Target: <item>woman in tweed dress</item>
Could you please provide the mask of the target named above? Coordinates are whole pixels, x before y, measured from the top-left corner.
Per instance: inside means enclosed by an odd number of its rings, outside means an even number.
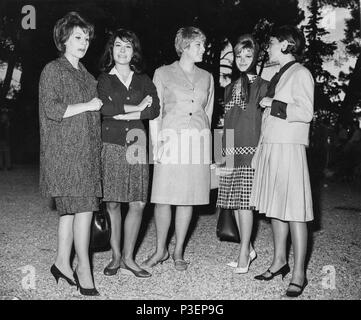
[[[249,204],[249,200],[252,188],[252,180],[255,172],[250,166],[252,157],[256,150],[261,128],[261,109],[258,102],[265,96],[268,82],[256,75],[256,66],[258,58],[259,46],[251,35],[243,35],[238,40],[234,50],[236,66],[240,72],[240,77],[225,88],[225,114],[222,153],[225,161],[222,165],[218,193],[217,206],[226,209],[233,209],[241,237],[241,245],[238,260],[227,264],[234,268],[235,273],[247,273],[251,261],[257,258],[250,241],[253,223],[253,213]]]
[[[137,36],[131,31],[123,29],[117,29],[109,38],[102,61],[104,73],[100,76],[98,86],[99,96],[104,103],[101,112],[103,116],[102,127],[102,138],[103,142],[102,155],[103,190],[104,196],[103,201],[107,202],[107,209],[110,214],[112,230],[110,243],[112,250],[112,259],[104,270],[104,274],[110,276],[115,275],[119,269],[123,273],[129,273],[142,278],[151,276],[151,274],[138,266],[134,259],[134,250],[141,222],[143,210],[148,198],[148,181],[147,142],[143,120],[153,119],[159,115],[159,102],[155,86],[149,77],[142,73],[142,60],[140,43]],[[128,203],[129,207],[124,223],[124,244],[122,253],[120,248],[121,232],[121,202]]]
[[[47,64],[42,72],[39,87],[39,109],[41,146],[40,147],[40,188],[43,195],[55,198],[56,207],[60,215],[58,231],[58,247],[56,259],[51,271],[57,281],[62,278],[72,285],[77,285],[83,295],[98,295],[93,282],[88,253],[92,212],[98,210],[98,201],[101,196],[100,157],[100,115],[98,111],[103,103],[97,98],[96,81],[79,61],[85,54],[93,35],[93,27],[75,12],[71,12],[57,22],[54,28],[54,40],[61,57]],[[71,267],[70,257],[73,241],[75,246],[78,264],[74,273]]]

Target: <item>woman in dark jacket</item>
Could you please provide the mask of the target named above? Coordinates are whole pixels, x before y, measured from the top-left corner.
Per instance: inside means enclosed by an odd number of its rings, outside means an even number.
[[[56,261],[50,269],[57,282],[60,277],[64,279],[71,285],[77,285],[83,295],[98,295],[92,277],[88,253],[92,212],[98,210],[98,201],[101,196],[100,157],[100,115],[98,111],[103,103],[97,98],[96,81],[79,61],[85,55],[94,32],[93,27],[75,12],[70,12],[56,23],[54,30],[54,41],[61,54],[60,58],[48,63],[42,71],[39,87],[39,109],[41,146],[40,151],[40,187],[42,194],[55,198],[56,207],[60,215],[58,233],[58,249]],[[75,246],[78,264],[75,272],[71,269],[70,257],[73,241]]]
[[[137,36],[130,30],[118,29],[110,37],[106,46],[102,61],[103,70],[107,72],[102,74],[99,78],[98,88],[99,96],[104,103],[101,112],[103,117],[102,126],[102,138],[103,144],[102,157],[103,190],[104,196],[103,201],[107,202],[107,208],[110,215],[112,230],[111,237],[112,259],[104,270],[104,274],[110,276],[115,275],[120,268],[122,273],[126,273],[144,278],[152,275],[138,266],[134,259],[134,249],[141,222],[143,210],[148,198],[148,179],[147,140],[143,120],[156,118],[159,114],[159,101],[155,86],[149,77],[141,72],[142,60],[140,43]],[[121,230],[121,202],[129,203],[129,208],[124,223],[124,244],[122,253],[120,248]]]
[[[233,268],[235,273],[247,273],[251,262],[256,258],[256,254],[250,242],[253,223],[253,213],[249,204],[249,200],[252,188],[252,180],[255,172],[251,167],[251,161],[256,149],[260,134],[262,116],[259,102],[265,96],[267,89],[267,81],[256,75],[256,66],[258,58],[259,46],[251,35],[244,35],[239,38],[235,47],[235,62],[240,74],[239,78],[226,87],[225,94],[225,114],[222,153],[225,161],[221,169],[220,182],[218,194],[217,207],[234,210],[235,215],[241,238],[241,249],[237,260],[227,264]]]

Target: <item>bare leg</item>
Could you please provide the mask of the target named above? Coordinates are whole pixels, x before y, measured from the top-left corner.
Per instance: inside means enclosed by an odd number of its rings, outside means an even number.
[[[71,267],[70,260],[71,251],[73,243],[73,227],[74,215],[64,215],[59,218],[58,230],[57,249],[57,256],[55,262],[55,264],[59,270],[65,274],[68,278],[73,279],[73,271]]]
[[[239,224],[239,230],[241,237],[241,243],[240,252],[238,260],[238,267],[246,267],[248,263],[249,255],[250,251],[253,249],[251,244],[250,242],[253,224],[253,212],[250,210],[238,210],[236,211],[235,212],[235,216],[238,216]]]
[[[184,243],[186,235],[188,231],[189,225],[192,218],[193,207],[191,206],[177,206],[176,211],[175,230],[176,238],[176,242],[173,257],[174,255],[174,259],[183,259]]]
[[[129,210],[126,217],[124,224],[124,241],[123,254],[123,258],[127,266],[138,271],[141,270],[138,265],[134,260],[134,249],[138,235],[141,223],[143,210],[145,206],[145,202],[138,201],[136,202],[129,202]]]
[[[74,219],[73,227],[74,239],[75,250],[77,255],[78,260],[78,264],[76,270],[77,274],[79,278],[80,285],[85,288],[93,288],[94,286],[90,267],[89,254],[90,229],[93,212],[84,212],[82,213],[76,213]]]
[[[110,217],[111,227],[111,233],[110,244],[112,251],[112,259],[110,263],[109,263],[107,267],[113,269],[119,267],[120,263],[121,255],[120,240],[121,242],[121,225],[122,221],[121,212],[121,206],[119,202],[107,202],[107,209]]]
[[[142,264],[149,266],[156,263],[164,257],[167,251],[166,243],[170,225],[171,221],[171,206],[166,204],[156,204],[154,211],[155,216],[156,234],[156,252],[152,254],[153,255]]]
[[[290,222],[290,226],[292,242],[293,247],[294,259],[294,266],[293,271],[292,278],[291,282],[293,282],[302,286],[304,282],[305,276],[305,260],[307,249],[307,238],[308,234],[307,229],[307,224],[304,222]],[[291,290],[299,291],[300,289],[296,287],[291,286]]]
[[[274,244],[274,255],[272,264],[270,268],[269,268],[271,272],[275,272],[279,270],[283,266],[287,263],[286,255],[287,237],[288,236],[289,228],[288,222],[286,222],[276,219],[272,219],[273,240]],[[272,275],[266,271],[263,275],[268,277]]]

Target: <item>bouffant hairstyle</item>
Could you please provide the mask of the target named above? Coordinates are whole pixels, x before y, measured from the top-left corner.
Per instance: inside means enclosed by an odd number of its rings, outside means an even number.
[[[281,43],[282,41],[287,40],[289,44],[286,49],[282,51],[285,54],[292,54],[295,58],[299,59],[303,55],[305,47],[305,38],[303,32],[299,29],[297,27],[288,25],[284,25],[279,27],[273,28],[271,32],[270,37],[274,37],[278,39]]]
[[[249,73],[256,74],[256,69],[258,60],[259,50],[259,46],[253,36],[249,34],[246,34],[239,37],[234,48],[234,54],[236,55],[244,49],[250,49],[253,53],[253,60],[251,64],[247,70],[244,72]]]
[[[100,70],[104,72],[109,72],[113,68],[115,64],[113,55],[113,51],[114,45],[116,38],[118,38],[123,41],[128,42],[132,45],[133,50],[133,54],[132,58],[130,62],[130,66],[131,70],[138,74],[143,72],[144,66],[141,47],[140,42],[136,34],[132,31],[120,28],[112,32],[111,32],[105,47],[104,52],[100,60]]]
[[[83,31],[89,35],[89,41],[93,40],[94,34],[94,26],[88,22],[76,12],[73,11],[68,13],[62,18],[57,21],[54,27],[53,32],[53,39],[58,50],[62,55],[65,51],[65,43],[69,38],[73,31],[75,27],[80,27]]]
[[[200,40],[203,42],[207,41],[206,40],[206,36],[199,28],[191,26],[189,27],[183,27],[178,30],[176,34],[175,41],[175,48],[177,53],[179,57],[181,56],[184,50],[184,49],[188,47],[192,41],[196,40]]]

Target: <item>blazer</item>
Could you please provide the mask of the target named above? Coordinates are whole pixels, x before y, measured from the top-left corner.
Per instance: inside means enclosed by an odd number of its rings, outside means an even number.
[[[263,116],[262,131],[262,143],[287,143],[309,145],[309,131],[310,123],[313,119],[314,107],[314,81],[310,71],[299,63],[295,63],[282,75],[276,87],[274,99],[271,108],[266,108]]]
[[[159,101],[156,89],[151,79],[145,74],[134,74],[128,90],[115,74],[102,73],[98,80],[98,94],[103,103],[101,113],[103,117],[102,126],[102,141],[104,142],[122,145],[128,145],[133,143],[134,137],[127,137],[128,132],[133,129],[139,129],[145,132],[145,128],[142,120],[156,118],[159,114]],[[152,105],[144,109],[140,114],[140,120],[116,120],[111,117],[120,114],[125,114],[124,107],[125,104],[132,105],[137,105],[148,95],[152,96],[153,100]]]
[[[150,122],[150,131],[152,138],[153,147],[156,147],[159,133],[163,130],[172,129],[179,133],[184,129],[210,129],[213,111],[214,95],[214,83],[213,76],[208,72],[196,66],[194,79],[192,84],[187,78],[179,65],[179,60],[173,63],[159,68],[154,72],[153,82],[155,83],[160,101],[160,116]]]

